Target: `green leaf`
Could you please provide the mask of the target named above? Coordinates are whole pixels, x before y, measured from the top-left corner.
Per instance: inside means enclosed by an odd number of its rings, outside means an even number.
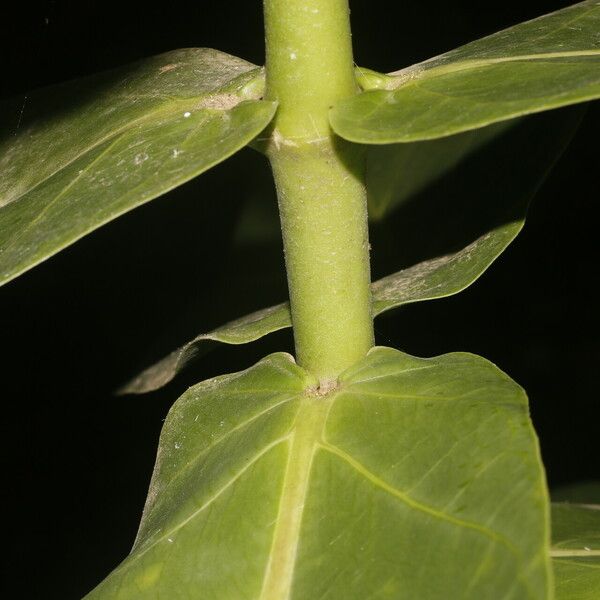
[[[543,111],[600,97],[600,5],[597,0],[588,0],[554,13],[513,27],[387,76],[366,75],[363,85],[385,88],[366,92],[336,104],[329,114],[332,127],[341,136],[356,143],[381,144],[432,139],[458,133],[522,115]]]
[[[458,252],[425,261],[409,268],[390,275],[372,284],[374,314],[378,315],[382,313],[409,303],[446,297],[460,292],[468,287],[481,276],[514,239],[522,229],[523,221],[517,221],[497,228],[483,235]]]
[[[515,125],[518,121],[512,120],[471,131],[431,141],[402,144],[375,145],[367,146],[366,178],[368,194],[369,217],[373,221],[379,221],[390,212],[410,200],[474,153],[499,136],[509,128]]]
[[[157,462],[137,539],[129,557],[87,598],[119,600],[154,598],[252,599],[365,598],[448,599],[549,598],[548,511],[543,472],[523,390],[492,364],[471,354],[450,354],[431,359],[418,359],[389,348],[374,348],[361,363],[342,374],[337,390],[318,390],[315,381],[285,354],[273,354],[244,372],[212,379],[189,389],[172,407],[162,431]]]
[[[597,600],[600,596],[600,505],[587,505],[561,504],[553,503],[552,508],[552,546],[551,550],[556,592],[556,600]]]
[[[459,196],[465,192],[462,185],[458,190],[445,185],[442,206],[433,206],[421,201],[414,203],[419,211],[416,215],[399,212],[397,221],[390,221],[389,227],[393,245],[400,248],[399,254],[408,254],[402,244],[408,237],[415,223],[428,228],[428,239],[417,233],[417,241],[421,247],[433,242],[442,244],[427,249],[435,257],[415,263],[372,284],[374,316],[412,302],[443,298],[462,291],[482,275],[518,234],[523,225],[528,204],[553,164],[569,142],[580,121],[581,111],[570,109],[528,119],[508,128],[504,126],[502,139],[495,131],[493,145],[501,150],[485,147],[489,154],[480,163],[464,165],[467,175],[458,179],[470,178],[477,194],[470,192],[465,196],[474,199],[475,205],[464,205]],[[162,387],[195,358],[203,355],[217,342],[240,344],[254,341],[267,334],[291,326],[289,304],[283,303],[253,313],[195,338],[143,372],[120,389],[120,393],[145,393]],[[400,148],[397,163],[388,164],[392,170],[409,156],[402,149],[415,148],[416,163],[427,155],[429,147],[440,141],[390,146],[392,152]],[[396,186],[397,178],[390,174],[377,189],[386,193],[391,205],[401,206],[405,187]],[[523,149],[532,161],[527,163],[513,151],[515,146]],[[438,229],[434,228],[436,215],[440,221]],[[452,202],[447,202],[445,192],[450,194]],[[436,166],[430,162],[431,172]],[[396,190],[401,200],[397,201]]]
[[[284,303],[259,310],[221,326],[207,333],[201,334],[193,339],[141,373],[118,390],[119,394],[144,393],[159,389],[173,379],[177,373],[193,360],[207,353],[215,343],[223,343],[237,345],[252,342],[268,334],[291,326],[291,316],[288,303]]]
[[[17,121],[15,135],[7,135],[0,147],[0,284],[5,283],[117,216],[178,186],[225,159],[250,142],[271,121],[275,108],[273,103],[256,100],[261,94],[262,70],[240,59],[209,49],[186,49],[172,52],[81,81],[69,83],[28,95],[22,105],[22,118]]]

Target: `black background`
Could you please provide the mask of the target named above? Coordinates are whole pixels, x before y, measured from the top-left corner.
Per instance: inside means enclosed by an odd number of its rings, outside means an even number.
[[[271,350],[291,350],[290,333],[280,333],[248,347],[218,349],[163,391],[140,397],[117,397],[111,392],[139,368],[197,333],[254,309],[283,300],[286,295],[280,244],[261,245],[239,257],[230,244],[244,202],[249,196],[243,181],[275,203],[263,157],[247,150],[198,179],[103,228],[0,289],[2,448],[2,494],[6,500],[2,544],[6,552],[3,598],[80,598],[125,556],[131,546],[144,500],[162,420],[175,398],[191,383],[209,376],[246,367]],[[523,234],[475,285],[454,298],[411,306],[376,322],[378,341],[424,357],[458,349],[476,352],[494,361],[527,389],[552,487],[598,477],[597,377],[599,360],[597,304],[594,291],[597,276],[598,106],[591,106],[575,139],[538,194]],[[159,7],[130,2],[60,1],[22,3],[3,16],[1,96],[22,95],[29,89],[84,75],[172,49],[193,46],[216,47],[261,65],[264,57],[260,1],[187,2],[172,0]],[[359,0],[351,2],[356,63],[382,71],[403,67],[518,22],[571,4],[555,0],[507,3]],[[374,271],[386,273],[396,269],[378,262],[377,245],[373,248]]]

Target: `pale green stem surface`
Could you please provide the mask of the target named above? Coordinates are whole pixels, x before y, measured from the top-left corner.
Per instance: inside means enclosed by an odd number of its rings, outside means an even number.
[[[297,358],[299,364],[319,378],[322,387],[331,386],[341,372],[363,357],[373,344],[366,195],[363,178],[364,158],[359,148],[334,138],[329,126],[328,112],[333,103],[357,93],[358,88],[354,76],[348,6],[347,0],[265,0],[267,99],[277,100],[279,105],[268,152],[274,174],[278,194]]]

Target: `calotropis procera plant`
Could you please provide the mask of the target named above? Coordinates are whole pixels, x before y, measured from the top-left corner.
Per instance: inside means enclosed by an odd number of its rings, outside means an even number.
[[[523,390],[486,359],[462,352],[424,359],[374,345],[373,317],[403,304],[453,295],[473,283],[518,234],[531,196],[570,138],[579,118],[572,110],[530,115],[600,97],[600,1],[590,0],[496,34],[387,76],[353,64],[347,0],[264,0],[267,63],[264,69],[215,50],[193,49],[172,52],[75,84],[66,84],[31,96],[27,123],[0,148],[0,282],[5,283],[106,222],[200,174],[250,144],[270,160],[278,195],[290,301],[238,319],[196,338],[135,378],[123,389],[136,394],[165,384],[193,357],[215,343],[241,344],[293,325],[296,355],[272,354],[246,370],[198,383],[175,402],[165,423],[143,517],[131,555],[87,596],[91,599],[199,598],[208,600],[365,599],[590,599],[600,596],[600,512],[595,505],[549,505],[543,469]],[[368,219],[382,220],[426,185],[470,155],[509,138],[506,177],[513,183],[485,200],[467,224],[449,217],[447,227],[462,229],[463,245],[370,283]],[[46,118],[35,113],[36,106],[79,97],[72,106]],[[536,159],[525,169],[518,152],[530,152]]]

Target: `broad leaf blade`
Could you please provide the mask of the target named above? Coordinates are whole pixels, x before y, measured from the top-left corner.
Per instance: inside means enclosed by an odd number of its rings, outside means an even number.
[[[298,399],[313,382],[286,354],[268,357],[247,371],[210,380],[189,389],[171,409],[162,432],[158,456],[148,498],[132,554],[89,598],[155,598],[161,595],[173,599],[195,597],[227,599],[239,597],[240,593],[249,598],[258,597],[265,559],[269,552],[282,482],[289,436],[296,415]]]
[[[6,137],[0,148],[0,168],[3,172],[0,187],[0,284],[5,283],[101,225],[181,184],[225,159],[251,141],[270,121],[275,111],[274,104],[252,99],[260,95],[261,70],[239,59],[213,50],[189,49],[170,53],[81,82],[66,84],[32,95],[23,106],[24,117],[15,136]],[[51,117],[39,117],[36,111],[52,111],[53,104],[57,104]]]
[[[600,505],[583,505],[555,503],[552,506],[552,547],[551,551],[556,591],[556,600],[596,600],[600,595]]]
[[[489,124],[523,115],[586,101],[600,97],[600,6],[596,0],[589,0],[557,12],[511,28],[385,77],[372,79],[385,89],[368,91],[337,104],[330,113],[331,124],[336,133],[351,141],[372,144],[382,144],[433,139],[481,127]]]
[[[490,363],[473,355],[455,354],[421,360],[391,349],[376,348],[360,363],[342,375],[339,389],[320,395],[313,380],[286,355],[272,355],[245,372],[213,379],[191,388],[172,408],[162,432],[157,463],[138,536],[131,554],[88,598],[113,600],[198,597],[222,600],[241,598],[268,600],[330,597],[361,600],[367,597],[494,600],[500,597],[542,599],[549,598],[547,501],[542,469],[523,390]]]

